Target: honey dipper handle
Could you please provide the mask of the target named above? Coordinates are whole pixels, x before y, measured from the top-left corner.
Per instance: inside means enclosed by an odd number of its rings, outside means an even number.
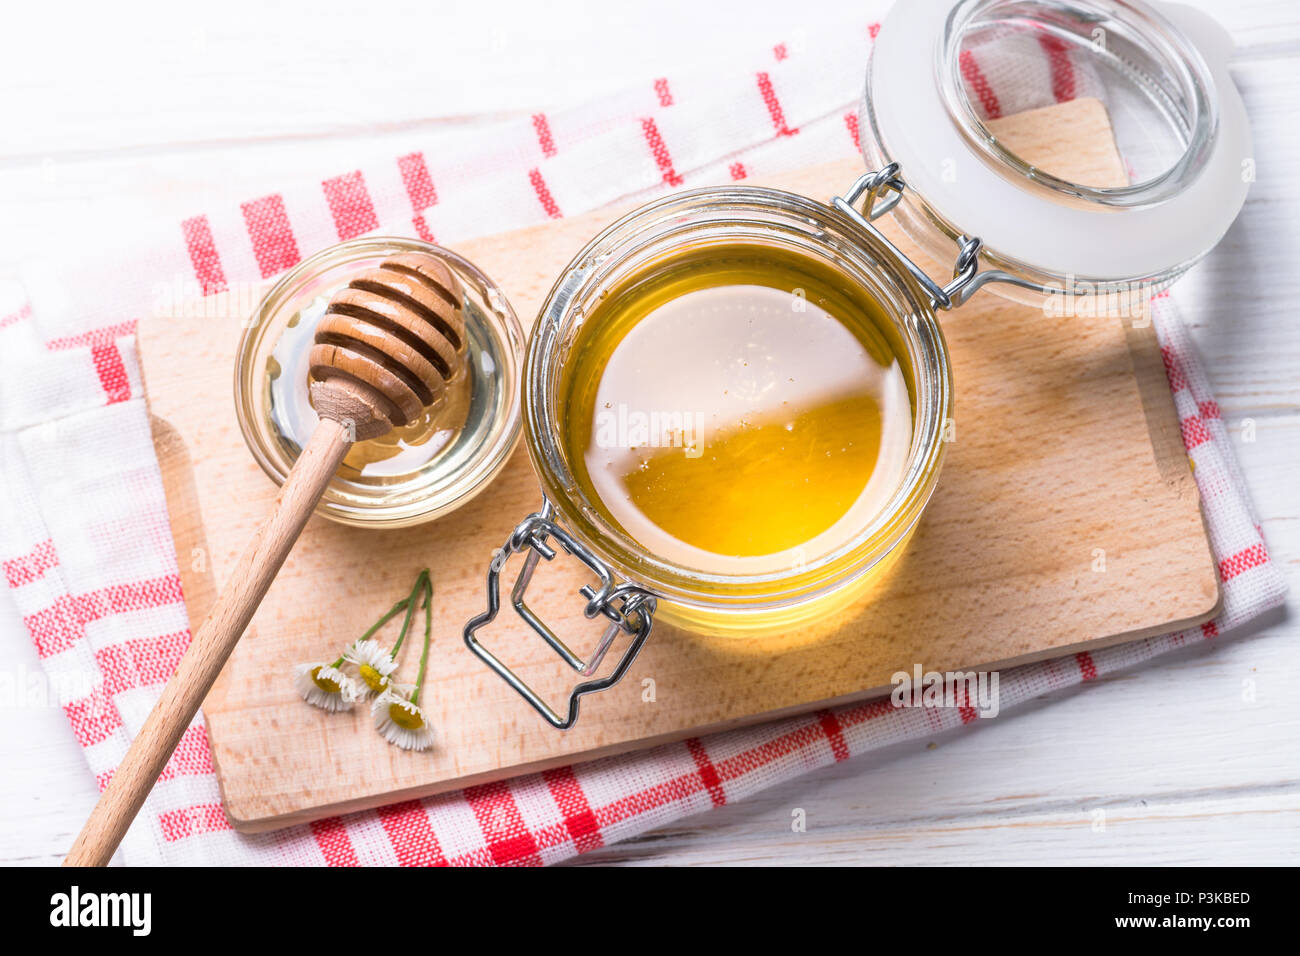
[[[109,861],[255,611],[350,446],[353,432],[335,420],[323,418],[285,481],[271,516],[263,523],[237,563],[237,571],[194,636],[178,666],[111,779],[64,861],[64,866],[103,866]]]

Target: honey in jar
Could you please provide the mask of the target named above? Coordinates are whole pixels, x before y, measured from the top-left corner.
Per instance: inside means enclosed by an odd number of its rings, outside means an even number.
[[[846,282],[827,264],[781,246],[737,243],[688,247],[648,264],[613,288],[588,314],[567,358],[563,395],[564,444],[578,483],[606,518],[658,556],[712,574],[760,574],[799,566],[844,544],[871,522],[900,484],[912,438],[912,414],[906,353],[894,347],[882,309],[865,291]]]

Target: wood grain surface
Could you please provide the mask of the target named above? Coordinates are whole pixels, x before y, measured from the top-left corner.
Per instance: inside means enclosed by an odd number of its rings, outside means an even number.
[[[589,699],[576,729],[559,735],[461,647],[460,627],[483,606],[486,561],[517,521],[540,503],[536,482],[522,449],[490,489],[464,509],[430,526],[382,534],[312,521],[204,707],[229,816],[241,830],[263,829],[647,745],[878,693],[898,669],[993,668],[1151,634],[1207,619],[1218,606],[1217,581],[1153,332],[1143,322],[1044,316],[1043,311],[984,295],[943,319],[954,362],[957,395],[956,434],[940,486],[906,555],[862,604],[802,633],[763,639],[706,639],[661,625],[622,686]],[[206,546],[205,575],[183,570],[192,619],[202,615],[202,596],[229,575],[238,545],[275,493],[248,456],[232,416],[198,413],[224,394],[239,330],[218,324],[185,328],[160,320],[141,323],[140,347],[151,410],[188,448],[188,457],[160,453],[179,555]],[[330,717],[299,702],[286,675],[298,660],[331,659],[399,594],[426,563],[437,585],[435,649],[424,699],[439,735],[433,752],[407,755],[384,744],[361,713]],[[599,212],[464,244],[458,249],[496,279],[522,317],[532,316],[564,263],[615,212]],[[484,633],[495,651],[551,699],[563,695],[571,676],[509,611]],[[574,592],[584,579],[573,564],[557,563],[541,570],[529,599],[562,634],[597,636]],[[776,185],[823,198],[848,187],[861,165],[841,162],[790,174]],[[1062,126],[1091,141],[1110,134],[1083,102]],[[1059,137],[1047,146],[1077,158],[1080,153]],[[642,700],[646,680],[654,681],[654,701]]]

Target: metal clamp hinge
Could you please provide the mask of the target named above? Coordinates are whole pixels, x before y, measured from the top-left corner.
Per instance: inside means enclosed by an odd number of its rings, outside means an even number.
[[[951,281],[941,286],[887,238],[872,224],[874,220],[892,211],[902,199],[906,184],[901,177],[899,164],[891,163],[881,169],[864,174],[854,183],[847,196],[832,198],[832,205],[869,233],[887,248],[927,292],[935,309],[946,310],[961,305],[976,291],[989,281],[1005,281],[1004,273],[991,271],[980,272],[978,261],[983,242],[978,238],[958,237],[959,250]]]
[[[522,696],[553,726],[565,730],[576,724],[581,696],[613,687],[627,672],[650,634],[656,605],[655,596],[630,582],[616,583],[612,573],[602,560],[557,523],[549,500],[540,512],[532,514],[517,526],[503,547],[494,554],[487,575],[488,610],[468,621],[463,632],[466,646]],[[566,714],[562,716],[476,638],[476,633],[496,618],[500,604],[500,576],[511,555],[526,551],[526,558],[510,594],[515,611],[575,671],[587,678],[596,672],[620,633],[631,634],[632,640],[612,672],[604,678],[582,682],[571,690]],[[569,554],[579,559],[598,578],[599,587],[585,585],[578,590],[588,600],[583,614],[590,619],[605,617],[609,622],[592,654],[585,660],[577,656],[529,606],[523,598],[540,559],[552,560],[557,554],[553,541]]]

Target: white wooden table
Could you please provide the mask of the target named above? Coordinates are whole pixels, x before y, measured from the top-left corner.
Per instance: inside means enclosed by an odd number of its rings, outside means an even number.
[[[803,35],[832,12],[817,0],[700,4],[692,0],[656,0],[635,10],[595,0],[513,4],[392,0],[384,5],[405,26],[382,35],[399,46],[395,56],[365,37],[365,5],[229,0],[216,9],[149,0],[129,5],[25,3],[5,10],[7,45],[0,72],[0,262],[20,260],[33,243],[89,241],[121,215],[174,221],[292,172],[419,132],[583,101],[592,76],[620,85]],[[1300,624],[1281,613],[1257,627],[947,735],[869,755],[582,859],[581,863],[1284,863],[1300,854]],[[1300,5],[1292,0],[1195,0],[1227,25],[1239,44],[1233,71],[1253,120],[1259,176],[1245,210],[1221,246],[1178,286],[1178,296],[1233,434],[1252,419],[1257,440],[1236,446],[1273,552],[1295,585],[1300,577],[1300,279],[1300,128]],[[59,861],[95,798],[92,782],[62,711],[0,703],[0,862],[45,864]],[[6,592],[0,589],[0,667],[19,677],[40,667]],[[791,832],[793,809],[807,812],[807,832]]]

